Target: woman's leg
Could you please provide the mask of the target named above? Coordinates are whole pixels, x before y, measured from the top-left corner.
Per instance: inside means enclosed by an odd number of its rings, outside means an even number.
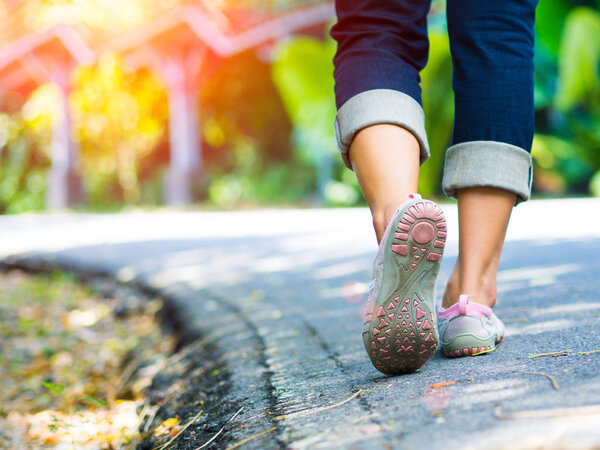
[[[534,34],[533,29],[536,0],[507,0],[500,3],[490,0],[448,0],[447,9],[450,40],[454,66],[455,116],[454,145],[447,152],[444,179],[444,188],[448,194],[458,199],[459,219],[459,256],[444,296],[444,308],[458,302],[459,295],[468,294],[470,300],[492,307],[496,300],[496,273],[512,206],[529,198],[531,178],[531,158],[529,154],[533,136],[533,50]]]
[[[411,1],[401,0],[336,0],[337,21],[330,33],[339,44],[334,60],[335,93],[338,110],[335,123],[336,136],[345,164],[355,172],[364,195],[371,210],[378,243],[397,207],[407,199],[409,194],[417,190],[419,166],[429,155],[422,108],[419,72],[427,61],[428,46],[426,16],[430,7],[430,0]]]
[[[419,73],[427,59],[428,44],[426,26],[426,16],[429,9],[429,0],[336,0],[338,20],[331,33],[338,42],[338,50],[334,59],[336,100],[338,109],[335,124],[336,136],[345,164],[355,172],[372,213],[375,230],[380,247],[374,262],[373,281],[363,327],[363,342],[374,366],[385,374],[396,374],[414,371],[423,365],[436,349],[438,337],[434,317],[433,291],[446,234],[443,213],[438,206],[417,196],[409,197],[417,188],[419,166],[429,155],[420,96]]]
[[[420,155],[418,142],[412,133],[396,125],[384,124],[379,124],[362,129],[357,133],[350,147],[349,158],[373,217],[373,223],[379,244],[386,228],[398,206],[408,199],[409,194],[417,192]]]
[[[407,199],[409,193],[416,192],[419,166],[429,155],[422,108],[419,72],[427,62],[428,46],[426,18],[430,5],[430,0],[411,1],[401,0],[336,0],[337,21],[330,33],[339,45],[334,60],[335,95],[338,112],[335,122],[336,137],[346,166],[355,171],[364,195],[371,209],[378,242],[397,206]]]
[[[457,190],[459,216],[459,257],[445,292],[443,300],[443,307],[447,308],[458,301],[459,295],[464,294],[468,295],[470,300],[491,307],[495,306],[496,298],[496,274],[506,231],[511,212],[516,200],[516,194],[506,190],[488,187],[474,187]]]

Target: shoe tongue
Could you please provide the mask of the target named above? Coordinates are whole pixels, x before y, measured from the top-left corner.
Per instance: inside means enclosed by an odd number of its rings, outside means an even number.
[[[464,315],[468,314],[467,313],[468,296],[466,295],[460,295],[459,298],[458,304],[459,314]]]

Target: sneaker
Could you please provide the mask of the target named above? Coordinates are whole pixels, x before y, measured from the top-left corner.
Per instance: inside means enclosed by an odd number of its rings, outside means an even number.
[[[423,199],[418,194],[411,194],[410,198],[398,208],[384,234],[374,262],[372,287],[365,310],[365,321],[363,327],[363,342],[374,367],[385,374],[393,375],[411,372],[423,366],[436,349],[438,342],[438,336],[434,314],[434,288],[446,239],[446,223],[442,209],[434,203]]]
[[[460,295],[458,303],[447,309],[438,306],[438,321],[441,339],[441,346],[445,356],[450,357],[472,356],[490,352],[496,349],[503,339],[505,329],[501,320],[493,313],[491,308],[484,305],[468,301],[468,295]]]

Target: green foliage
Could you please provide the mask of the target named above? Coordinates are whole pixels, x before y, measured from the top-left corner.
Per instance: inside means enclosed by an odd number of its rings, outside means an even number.
[[[360,195],[357,191],[359,191],[350,183],[331,180],[325,184],[324,191],[324,195],[327,203],[333,206],[343,206],[354,205],[359,201]]]
[[[52,393],[62,395],[66,387],[62,384],[57,384],[49,382],[43,382],[42,385],[50,390]]]
[[[215,176],[208,189],[208,198],[210,202],[221,207],[232,207],[242,204],[265,204],[274,203],[278,204],[287,203],[292,204],[299,203],[311,195],[311,189],[314,184],[314,172],[304,165],[294,165],[287,163],[271,164],[259,172],[244,173],[237,171],[219,176]]]
[[[286,182],[275,175],[287,166],[270,165],[263,167],[263,162],[257,145],[253,145],[243,138],[239,138],[237,144],[228,152],[229,158],[226,166],[222,167],[214,166],[209,175],[208,200],[217,206],[230,208],[243,203],[258,203],[267,202],[287,190],[282,189]]]
[[[287,112],[294,126],[296,148],[303,161],[317,165],[325,155],[337,154],[333,125],[336,112],[333,85],[333,58],[335,51],[335,43],[329,39],[323,42],[307,37],[298,37],[281,44],[277,47],[274,58],[272,76]]]
[[[48,162],[43,154],[35,149],[30,130],[19,116],[14,117],[0,113],[0,213],[17,213],[34,210],[41,210],[44,206],[45,190],[44,169]]]
[[[590,182],[590,192],[596,197],[600,197],[600,170],[595,173]]]
[[[340,175],[343,170],[341,160],[338,154],[333,128],[333,124],[336,112],[334,93],[333,64],[333,57],[335,53],[335,42],[331,39],[321,41],[307,37],[297,37],[278,45],[275,53],[272,71],[272,78],[277,88],[293,126],[292,141],[298,161],[316,169],[316,178],[317,190],[322,200],[330,204],[341,205],[355,204],[360,198],[356,193],[356,188],[339,179]]]
[[[203,156],[209,172],[215,173],[247,170],[240,166],[250,161],[240,160],[236,148],[252,146],[255,154],[255,159],[261,163],[282,161],[289,159],[289,136],[291,129],[290,123],[277,92],[270,78],[271,68],[269,64],[259,59],[255,52],[248,51],[224,61],[207,63],[207,74],[200,87],[199,92],[201,135],[204,141]]]
[[[537,67],[536,80],[543,88],[537,90],[536,102],[538,117],[538,134],[535,138],[532,154],[536,163],[537,172],[534,178],[534,186],[539,190],[556,194],[568,192],[577,193],[590,191],[597,196],[596,181],[600,172],[600,129],[597,125],[600,120],[600,12],[588,7],[577,7],[569,10],[564,19],[564,26],[556,55],[557,63],[552,72],[552,65],[546,64]],[[551,91],[552,84],[548,80],[554,80],[555,90]],[[553,79],[545,71],[553,74]]]
[[[567,17],[559,53],[559,70],[558,87],[555,101],[558,108],[563,111],[571,109],[577,105],[581,105],[592,110],[600,116],[600,54],[600,13],[589,8],[581,7],[571,11]]]
[[[129,72],[124,69],[122,61],[116,55],[105,55],[92,67],[80,67],[74,74],[74,87],[70,99],[70,104],[75,137],[80,147],[81,169],[87,193],[88,204],[98,207],[118,203],[138,203],[141,197],[140,170],[165,137],[168,111],[165,91],[159,80],[147,71]],[[155,175],[160,166],[146,169],[145,177],[150,178]]]
[[[77,398],[77,401],[84,403],[85,403],[98,407],[107,407],[108,403],[105,401],[96,398],[91,396],[86,396],[88,397],[81,397]]]
[[[289,139],[291,126],[284,107],[270,77],[271,69],[270,65],[260,60],[254,52],[246,52],[229,60],[218,63],[201,88],[200,95],[202,133],[208,185],[208,201],[222,207],[232,207],[242,204],[252,204],[277,203],[299,201],[306,196],[312,180],[309,168],[295,159],[290,151]]]
[[[452,64],[448,38],[445,31],[433,30],[430,34],[430,50],[428,64],[421,74],[422,82],[423,107],[426,119],[426,128],[430,149],[431,156],[420,169],[419,192],[426,196],[441,195],[441,177],[443,168],[445,151],[451,142],[453,129],[454,107],[452,89]]]
[[[596,163],[590,156],[585,147],[566,139],[550,135],[539,134],[535,134],[532,150],[532,156],[536,165],[536,170],[540,178],[537,182],[539,191],[553,193],[568,190],[586,190],[588,181],[592,176],[596,167]]]
[[[566,16],[571,8],[571,2],[568,0],[540,0],[536,9],[535,35],[536,41],[536,54],[541,52],[557,61],[562,34]]]

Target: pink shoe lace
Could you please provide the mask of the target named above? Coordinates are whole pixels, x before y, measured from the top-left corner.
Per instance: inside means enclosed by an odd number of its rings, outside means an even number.
[[[469,302],[468,295],[463,294],[459,296],[459,302],[446,309],[440,306],[438,315],[440,319],[445,319],[449,320],[459,315],[467,315],[479,318],[486,316],[489,317],[492,313],[492,309],[484,305],[473,302]]]

